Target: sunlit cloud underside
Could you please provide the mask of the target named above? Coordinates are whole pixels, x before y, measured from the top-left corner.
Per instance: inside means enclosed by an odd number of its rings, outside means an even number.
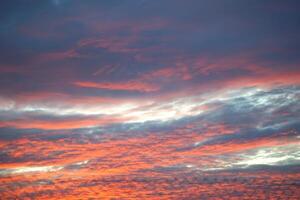
[[[272,1],[265,0],[257,2],[239,1],[146,1],[134,0],[88,1],[50,0],[38,2],[5,1],[1,7],[0,61],[0,199],[300,199],[300,116],[299,25],[299,1]]]

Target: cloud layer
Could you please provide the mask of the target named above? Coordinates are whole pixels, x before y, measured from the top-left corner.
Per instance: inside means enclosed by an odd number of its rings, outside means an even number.
[[[300,157],[300,107],[299,34],[299,2],[291,0],[283,1],[220,1],[216,0],[160,1],[135,0],[131,1],[88,1],[50,0],[37,3],[18,1],[5,1],[1,7],[0,59],[0,194],[5,199],[72,199],[76,198],[87,199],[219,199],[295,199],[299,197]]]

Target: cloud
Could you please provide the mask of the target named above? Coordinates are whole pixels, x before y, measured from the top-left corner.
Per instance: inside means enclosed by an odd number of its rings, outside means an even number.
[[[62,169],[62,167],[46,166],[36,167],[37,166],[33,167],[22,167],[10,169],[0,169],[0,175],[17,174],[27,173],[40,172],[46,172],[57,171]]]
[[[159,87],[153,84],[149,84],[140,82],[136,82],[132,81],[133,82],[115,83],[104,83],[86,82],[76,82],[74,83],[75,85],[80,87],[95,88],[101,89],[118,90],[134,91],[147,92],[151,92],[159,90]]]
[[[88,118],[76,119],[57,119],[51,120],[43,119],[45,120],[39,119],[19,119],[2,121],[0,124],[0,127],[11,127],[21,129],[32,129],[53,130],[74,129],[85,127],[87,127],[102,126],[114,123],[118,123],[122,122],[122,119],[120,119],[112,117],[93,117],[95,118],[90,117],[88,120]]]
[[[299,195],[299,141],[300,137],[299,74],[299,3],[293,0],[229,1],[206,0],[126,1],[113,0],[88,2],[63,0],[55,1],[50,0],[36,3],[29,1],[3,1],[0,10],[0,173],[0,194],[2,199],[99,199],[272,199],[296,199]]]
[[[242,158],[240,162],[239,160],[238,162],[233,164],[233,165],[240,166],[244,167],[244,166],[248,167],[254,165],[289,165],[298,164],[300,159],[299,149],[299,145],[297,142],[296,144],[274,147],[267,148],[257,149],[254,154],[245,154],[237,156],[238,157]]]

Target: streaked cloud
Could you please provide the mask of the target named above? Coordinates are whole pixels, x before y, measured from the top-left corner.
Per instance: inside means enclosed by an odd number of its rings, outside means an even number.
[[[252,2],[241,1],[191,0],[142,1],[138,0],[126,1],[90,1],[48,0],[34,3],[30,1],[3,2],[1,6],[0,32],[0,194],[2,199],[212,199],[295,199],[299,196],[300,158],[299,151],[300,119],[299,22],[298,1],[265,0]]]

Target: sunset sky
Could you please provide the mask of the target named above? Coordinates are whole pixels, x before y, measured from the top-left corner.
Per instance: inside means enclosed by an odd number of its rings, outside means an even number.
[[[0,4],[0,199],[204,199],[300,199],[300,1],[295,0],[82,0],[3,0]]]

